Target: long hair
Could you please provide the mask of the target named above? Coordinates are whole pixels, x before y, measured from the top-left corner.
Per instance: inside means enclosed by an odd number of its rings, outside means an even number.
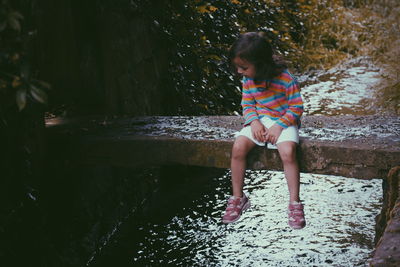
[[[231,66],[234,58],[238,57],[242,59],[247,61],[255,66],[256,74],[254,78],[254,82],[260,82],[264,80],[268,80],[273,78],[281,74],[283,70],[287,68],[286,64],[277,56],[273,55],[273,51],[271,46],[269,42],[263,34],[263,33],[249,32],[240,35],[238,39],[233,43],[229,51],[229,55],[228,55]]]

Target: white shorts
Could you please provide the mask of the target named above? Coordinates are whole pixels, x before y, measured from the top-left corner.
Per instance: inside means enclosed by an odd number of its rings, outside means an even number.
[[[277,144],[283,142],[288,141],[292,141],[296,143],[299,143],[299,133],[297,125],[293,125],[286,128],[282,131],[277,141]],[[264,146],[267,145],[263,142],[260,142],[255,139],[254,138],[250,126],[246,126],[240,131],[235,133],[235,137],[241,136],[245,136],[251,140],[256,144],[260,146]],[[265,116],[261,118],[261,122],[265,127],[269,129],[275,122],[275,121]],[[274,145],[268,143],[267,147],[272,149],[276,149],[278,148]]]

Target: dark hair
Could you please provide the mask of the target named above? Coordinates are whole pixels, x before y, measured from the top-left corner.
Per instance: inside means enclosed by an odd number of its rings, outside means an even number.
[[[232,66],[233,62],[233,59],[237,57],[247,61],[255,66],[256,74],[254,78],[255,82],[259,82],[263,80],[271,79],[281,74],[283,70],[287,68],[286,64],[280,59],[277,56],[273,55],[273,50],[269,42],[262,32],[258,33],[254,32],[249,32],[240,35],[238,39],[234,42],[229,51],[229,61]]]

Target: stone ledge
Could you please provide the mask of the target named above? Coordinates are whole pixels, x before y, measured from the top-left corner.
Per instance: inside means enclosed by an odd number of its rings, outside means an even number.
[[[234,137],[234,132],[242,128],[242,118],[234,116],[201,116],[199,117],[151,117],[117,118],[110,119],[97,117],[71,120],[55,119],[47,121],[48,132],[54,138],[68,143],[68,149],[73,149],[79,157],[75,159],[85,163],[97,163],[113,165],[136,167],[154,164],[159,165],[179,164],[209,167],[230,168],[230,155]],[[396,117],[368,116],[343,116],[339,117],[312,116],[303,118],[303,125],[301,129],[301,139],[298,155],[301,171],[367,179],[378,178],[384,178],[391,168],[400,164],[400,119]],[[258,147],[250,153],[247,166],[251,169],[262,169],[281,170],[282,168],[278,152],[264,147]]]

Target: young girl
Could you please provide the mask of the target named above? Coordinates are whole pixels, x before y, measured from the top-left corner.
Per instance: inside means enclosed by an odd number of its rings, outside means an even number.
[[[267,144],[276,145],[283,163],[284,171],[290,195],[288,208],[289,226],[295,229],[302,229],[306,223],[304,217],[303,207],[299,197],[299,169],[296,157],[296,147],[299,141],[298,126],[303,110],[303,104],[298,85],[295,79],[283,64],[278,63],[273,57],[272,49],[268,41],[261,34],[250,32],[241,35],[230,48],[229,57],[231,63],[243,77],[242,82],[242,99],[241,103],[245,120],[244,127],[237,135],[233,146],[231,162],[232,182],[232,195],[229,199],[225,213],[222,218],[223,223],[231,223],[237,221],[245,210],[250,207],[249,198],[242,192],[246,167],[246,157],[250,150],[257,145],[263,146]]]

